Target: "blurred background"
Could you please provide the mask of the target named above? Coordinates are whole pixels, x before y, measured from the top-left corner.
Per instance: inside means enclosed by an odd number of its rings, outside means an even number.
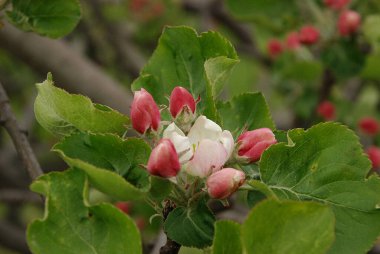
[[[49,151],[57,140],[39,126],[34,117],[33,105],[37,91],[35,84],[44,81],[48,72],[52,72],[56,85],[72,93],[79,93],[90,97],[93,101],[105,104],[122,112],[128,114],[132,96],[130,86],[154,50],[164,26],[190,25],[199,32],[210,30],[218,31],[235,46],[241,61],[234,70],[222,95],[223,99],[228,99],[243,92],[258,91],[264,93],[278,129],[307,128],[319,122],[333,120],[346,124],[358,134],[364,147],[372,161],[375,174],[380,164],[380,126],[380,0],[352,1],[292,0],[284,1],[264,0],[81,0],[82,18],[73,32],[61,39],[55,40],[22,31],[1,18],[0,39],[0,81],[8,94],[10,102],[23,131],[28,134],[28,138],[44,172],[67,169],[65,163],[55,154]],[[43,205],[40,198],[27,189],[31,181],[7,133],[0,128],[0,254],[29,253],[25,238],[25,228],[30,221],[43,215]],[[143,233],[146,253],[154,253],[159,222],[148,223],[153,210],[139,203],[115,203],[118,207],[131,215]],[[243,220],[248,207],[236,196],[232,201],[232,208],[227,211],[219,211],[218,216]],[[347,25],[341,15],[349,10],[354,11],[360,18],[355,24]],[[111,201],[101,193],[91,192],[91,202]],[[199,253],[183,247],[180,253]],[[380,253],[376,248],[370,253]],[[6,1],[0,1],[0,7],[4,5]],[[1,17],[5,15],[5,10],[1,10]]]

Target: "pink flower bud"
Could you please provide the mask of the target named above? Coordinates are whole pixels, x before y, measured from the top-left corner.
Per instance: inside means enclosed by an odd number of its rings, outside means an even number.
[[[375,119],[371,117],[365,117],[359,120],[359,126],[362,132],[366,134],[372,135],[376,135],[380,131],[380,127],[378,121]]]
[[[149,93],[144,89],[142,87],[140,91],[136,91],[134,97],[131,108],[131,117],[133,128],[140,133],[143,134],[150,128],[156,131],[158,129],[160,122],[160,112],[158,107],[150,93]]]
[[[121,211],[125,213],[125,214],[129,214],[130,212],[130,203],[128,202],[116,202],[114,205]]]
[[[209,195],[213,198],[218,199],[225,199],[237,190],[244,182],[245,178],[245,174],[241,171],[231,168],[225,168],[216,172],[209,176],[206,183]]]
[[[335,117],[335,105],[329,101],[324,101],[318,105],[317,111],[318,115],[322,117],[325,120],[333,120]]]
[[[272,57],[276,57],[282,53],[283,51],[283,46],[281,42],[279,40],[275,39],[271,39],[267,44],[267,48],[268,54]]]
[[[150,174],[167,178],[171,177],[176,176],[180,169],[180,165],[177,153],[173,144],[169,139],[161,139],[158,145],[152,150],[148,163],[147,168]]]
[[[375,169],[380,168],[380,148],[375,146],[372,146],[368,148],[367,151],[368,156],[372,163],[372,168]]]
[[[259,160],[263,152],[271,145],[277,142],[273,133],[269,128],[261,128],[256,130],[248,131],[244,132],[243,134],[239,136],[238,141],[239,144],[238,149],[238,155],[247,158],[251,163]]]
[[[312,26],[305,26],[303,27],[302,27],[299,33],[299,40],[302,44],[309,45],[315,44],[319,39],[320,35],[319,30]]]
[[[173,89],[173,90],[170,97],[170,107],[169,105],[171,115],[175,118],[182,112],[194,113],[196,108],[196,103],[193,97],[185,88],[178,86]]]
[[[286,38],[286,43],[285,41],[286,48],[291,49],[289,50],[294,50],[300,47],[300,45],[299,36],[297,32],[292,32],[288,34]]]
[[[351,0],[324,0],[325,5],[334,10],[339,10],[345,7],[350,1]]]
[[[338,29],[341,36],[346,36],[355,33],[360,25],[361,21],[361,17],[359,13],[356,12],[351,10],[347,10],[342,12],[339,17],[338,24]]]

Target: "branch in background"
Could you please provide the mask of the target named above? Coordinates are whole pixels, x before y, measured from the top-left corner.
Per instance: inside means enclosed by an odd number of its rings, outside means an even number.
[[[27,170],[29,175],[32,180],[43,174],[43,173],[27,139],[25,132],[21,130],[17,121],[12,111],[10,106],[8,97],[3,87],[0,82],[0,122],[7,131],[12,139],[17,151],[21,158],[24,165]]]
[[[46,75],[47,72],[51,71],[55,79],[59,85],[70,91],[86,95],[93,99],[94,101],[105,104],[124,113],[128,113],[132,98],[131,93],[124,89],[121,84],[111,78],[99,67],[73,49],[63,41],[57,41],[41,37],[32,33],[21,32],[4,21],[4,26],[0,31],[0,46],[13,54],[27,63],[39,73]]]
[[[23,203],[34,203],[41,204],[41,199],[38,195],[26,190],[12,189],[0,189],[0,202],[11,203],[16,203],[14,204]]]
[[[110,23],[104,15],[102,9],[102,5],[101,1],[97,0],[93,0],[87,2],[89,6],[92,11],[94,20],[97,24],[98,28],[102,28],[102,31],[106,39],[115,51],[116,63],[116,67],[121,67],[122,71],[127,71],[133,79],[137,78],[145,62],[146,62],[144,58],[140,53],[137,47],[130,42],[129,37],[128,31],[121,24],[115,23]]]
[[[198,4],[198,1],[186,0],[182,2],[184,9],[188,11],[200,13],[204,12],[204,8],[207,8],[207,10],[211,15],[214,19],[223,25],[227,28],[239,39],[242,44],[237,47],[253,57],[258,60],[259,63],[266,67],[270,67],[272,64],[272,60],[265,55],[261,53],[256,44],[254,37],[250,32],[248,28],[234,19],[224,8],[223,1],[217,0],[213,1],[207,5],[203,4],[202,5]]]
[[[25,254],[29,254],[30,252],[26,242],[24,229],[20,228],[17,227],[10,223],[6,221],[0,221],[0,245],[1,245],[5,247],[19,252]]]
[[[333,86],[336,80],[335,76],[334,75],[330,69],[325,69],[323,73],[322,82],[319,93],[319,102],[321,102],[327,100],[330,96]]]

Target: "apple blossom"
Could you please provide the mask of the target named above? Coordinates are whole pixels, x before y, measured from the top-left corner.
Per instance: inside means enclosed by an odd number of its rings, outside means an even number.
[[[318,115],[322,117],[325,120],[333,120],[335,117],[335,105],[329,101],[323,101],[318,105],[317,110]]]
[[[378,122],[375,118],[369,117],[365,117],[359,120],[359,126],[362,132],[370,135],[374,135],[380,132],[380,126]]]
[[[350,10],[346,10],[341,13],[339,17],[338,24],[338,29],[341,36],[346,36],[355,33],[360,25],[361,21],[361,17],[360,14],[354,11]]]
[[[144,89],[142,87],[141,90],[135,92],[134,97],[131,108],[131,119],[133,128],[140,133],[143,134],[149,129],[157,130],[159,126],[160,122],[160,111],[151,94]]]
[[[163,134],[163,138],[166,138],[171,140],[175,147],[177,154],[178,154],[180,163],[182,164],[188,161],[192,158],[193,154],[193,150],[190,143],[189,138],[185,135],[181,129],[177,127],[175,123],[171,123],[164,131]]]
[[[171,94],[170,97],[170,102],[169,107],[171,115],[175,118],[181,113],[194,114],[195,112],[196,107],[196,103],[193,97],[185,88],[178,86],[173,89]]]
[[[272,57],[276,57],[282,53],[283,51],[283,46],[281,42],[279,40],[275,39],[271,39],[267,44],[267,50],[270,56]]]
[[[211,197],[217,199],[225,199],[237,190],[244,182],[245,178],[245,174],[241,171],[231,168],[224,168],[216,172],[209,176],[206,183],[208,192]]]
[[[318,29],[312,26],[305,26],[301,28],[299,34],[299,40],[302,44],[309,45],[315,44],[319,39],[320,35]]]
[[[261,128],[254,130],[245,132],[239,136],[238,141],[238,155],[246,159],[250,162],[255,162],[259,160],[263,152],[271,145],[277,143],[275,136],[272,131],[268,128]]]
[[[372,167],[375,169],[380,168],[380,148],[375,146],[372,146],[368,148],[366,152],[367,152],[368,156],[372,163]]]
[[[170,139],[161,139],[157,146],[152,150],[148,163],[147,168],[150,174],[167,178],[171,177],[176,176],[180,169],[180,165],[176,151],[174,146]]]

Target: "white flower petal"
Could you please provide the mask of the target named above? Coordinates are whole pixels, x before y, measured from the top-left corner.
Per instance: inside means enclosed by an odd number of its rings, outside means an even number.
[[[218,170],[220,170],[228,158],[227,152],[223,145],[218,141],[213,141],[209,139],[203,139],[200,143],[194,154],[193,159],[189,161],[186,168],[186,172],[194,176],[205,177]]]
[[[172,123],[164,130],[163,134],[163,138],[167,138],[171,140],[175,147],[177,153],[179,157],[179,160],[181,164],[185,163],[190,160],[193,155],[193,150],[192,152],[190,141],[189,143],[189,138],[185,136],[185,134],[174,124],[176,123]]]
[[[220,126],[214,122],[208,119],[204,116],[199,116],[191,128],[188,134],[189,139],[191,144],[195,144],[195,146],[199,146],[197,145],[204,139],[209,139],[214,141],[218,140],[222,132],[222,130]]]
[[[227,160],[229,159],[233,152],[234,148],[234,140],[232,135],[230,131],[224,130],[221,134],[219,139],[220,141],[223,145],[227,152]]]

